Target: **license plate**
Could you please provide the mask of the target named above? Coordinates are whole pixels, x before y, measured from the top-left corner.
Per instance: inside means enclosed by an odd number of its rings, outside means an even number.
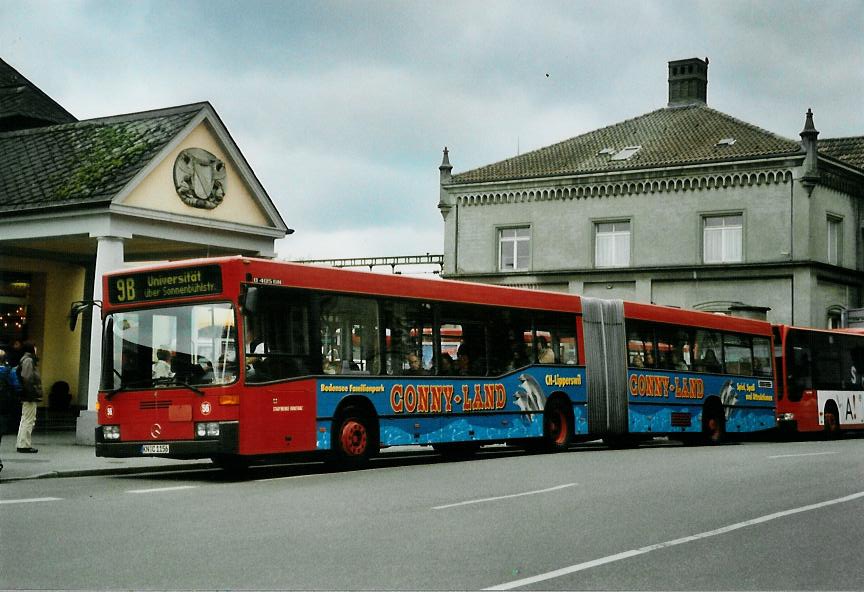
[[[142,454],[169,454],[169,444],[148,444],[146,445],[142,445]]]

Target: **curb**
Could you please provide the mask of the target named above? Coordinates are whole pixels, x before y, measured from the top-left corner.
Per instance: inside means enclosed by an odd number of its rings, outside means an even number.
[[[156,466],[95,469],[88,469],[51,471],[20,477],[11,477],[5,478],[0,471],[0,482],[11,482],[42,479],[83,477],[94,476],[118,476],[151,473],[172,472],[208,469],[219,470],[213,463],[204,463]]]

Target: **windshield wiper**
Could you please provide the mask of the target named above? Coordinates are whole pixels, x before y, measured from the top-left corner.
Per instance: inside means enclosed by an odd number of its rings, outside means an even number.
[[[175,377],[160,377],[149,380],[143,380],[124,383],[122,381],[119,387],[106,393],[106,400],[110,400],[114,396],[120,392],[128,390],[133,387],[156,386],[181,386],[187,388],[200,396],[205,396],[204,391],[184,381],[177,380]]]
[[[206,394],[201,390],[185,381],[178,380],[176,377],[160,377],[152,379],[152,384],[155,386],[162,385],[175,386],[173,385],[182,386],[191,390],[200,396],[204,396]]]

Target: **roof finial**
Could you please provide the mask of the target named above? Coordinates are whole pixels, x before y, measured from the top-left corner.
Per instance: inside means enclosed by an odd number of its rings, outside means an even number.
[[[819,133],[814,126],[812,109],[808,108],[806,116],[804,129],[800,133],[802,148],[805,154],[802,170],[801,182],[807,192],[808,196],[812,194],[813,189],[820,179],[818,166],[817,140]]]
[[[804,132],[811,133],[815,132],[816,134],[820,133],[816,130],[813,120],[813,116],[812,109],[808,108],[806,115],[805,124],[803,131],[801,133],[803,137]]]
[[[443,169],[452,170],[452,166],[449,161],[449,149],[445,146],[443,150],[443,157],[442,162],[438,170],[445,170]]]

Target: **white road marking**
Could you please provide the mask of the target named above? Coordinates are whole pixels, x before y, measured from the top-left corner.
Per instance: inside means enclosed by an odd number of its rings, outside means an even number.
[[[808,453],[790,454],[769,456],[766,458],[771,459],[790,458],[799,457],[803,457],[824,455],[839,454],[839,451],[827,451],[825,452],[816,452]]]
[[[147,489],[129,490],[125,493],[145,494],[143,493],[155,493],[173,491],[192,489],[196,488],[198,486],[187,485],[185,486],[179,486]]]
[[[575,486],[577,483],[570,483],[546,489],[507,495],[480,499],[466,501],[438,506],[431,508],[434,510],[438,510],[451,508],[459,506],[482,503],[496,501],[524,496],[540,494]]]
[[[305,474],[281,477],[258,479],[254,480],[254,482],[259,483],[278,481],[287,480],[291,480],[324,476],[328,473],[314,473],[312,474]]]
[[[57,501],[61,501],[63,498],[49,497],[44,497],[40,498],[17,499],[7,500],[0,500],[0,504],[8,504],[31,503],[40,502]]]
[[[864,492],[858,492],[847,496],[810,505],[770,514],[705,532],[612,555],[563,568],[553,571],[487,588],[484,590],[507,590],[530,585],[586,570],[596,567],[659,550],[719,535],[796,514],[819,509],[864,498]]]

